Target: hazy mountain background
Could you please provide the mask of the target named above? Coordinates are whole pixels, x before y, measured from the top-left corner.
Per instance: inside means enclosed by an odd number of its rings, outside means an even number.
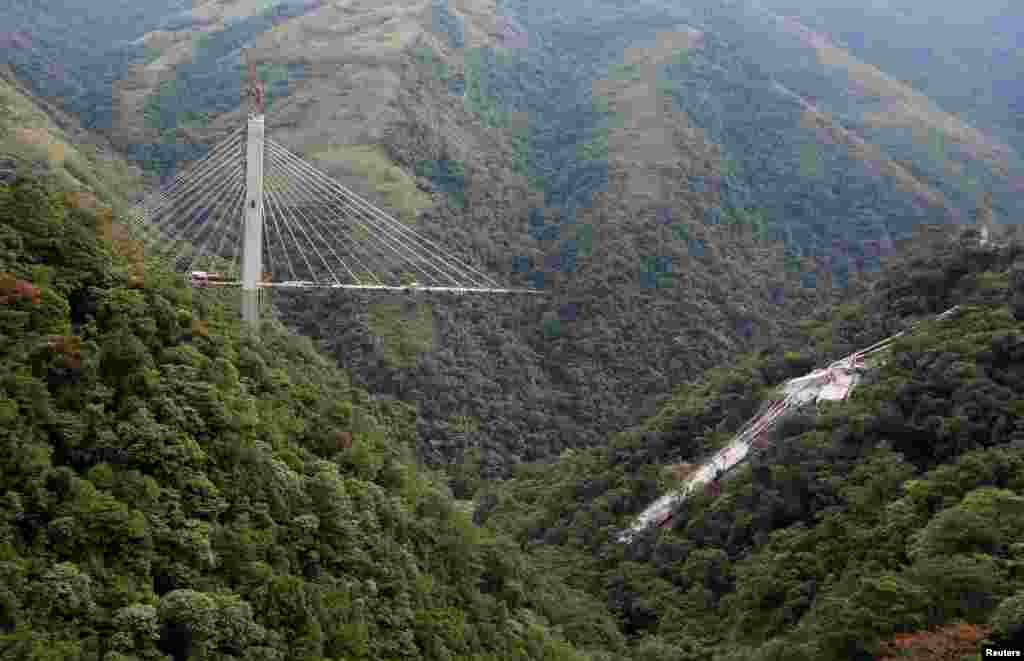
[[[967,121],[1002,137],[1019,153],[1022,147],[1021,139],[1024,92],[1020,80],[1021,50],[1024,46],[1024,18],[1019,7],[1006,0],[986,0],[969,4],[950,2],[921,3],[907,2],[867,2],[855,7],[850,3],[826,1],[794,2],[768,0],[760,5],[773,12],[799,16],[808,26],[826,31],[851,52],[926,94],[942,107],[961,116]]]

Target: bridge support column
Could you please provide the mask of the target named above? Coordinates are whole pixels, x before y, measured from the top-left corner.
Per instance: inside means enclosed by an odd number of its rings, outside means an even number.
[[[264,115],[249,116],[247,138],[246,184],[245,216],[241,278],[242,288],[242,320],[255,329],[259,324],[259,291],[258,282],[262,277],[263,205]]]

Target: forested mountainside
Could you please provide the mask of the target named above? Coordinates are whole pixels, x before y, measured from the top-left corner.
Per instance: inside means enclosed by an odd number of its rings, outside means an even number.
[[[322,342],[360,386],[418,406],[418,455],[432,464],[461,463],[464,474],[504,475],[514,463],[600,442],[607,429],[629,426],[650,413],[662,393],[743,349],[794,337],[794,322],[808,310],[836,299],[878,267],[893,243],[924,222],[1013,220],[1021,159],[992,137],[936,107],[927,97],[884,76],[887,62],[863,60],[793,22],[778,23],[751,5],[695,0],[685,3],[596,3],[460,0],[418,3],[213,1],[165,8],[142,2],[131,20],[81,22],[78,29],[91,35],[63,54],[62,9],[7,9],[6,57],[17,74],[120,145],[138,164],[165,176],[242,121],[239,96],[245,46],[268,90],[270,134],[357,191],[490,273],[553,292],[547,299],[395,302],[391,300],[282,295],[274,302],[285,323]]]
[[[190,0],[110,0],[99,3],[86,0],[70,0],[59,4],[31,1],[6,3],[0,9],[0,17],[3,63],[11,66],[22,79],[30,81],[33,89],[39,96],[58,101],[65,111],[77,116],[89,129],[109,129],[114,123],[115,108],[110,86],[125,75],[130,63],[147,55],[142,45],[129,43],[136,34],[156,28],[171,12],[182,9],[191,4]]]
[[[475,527],[439,478],[417,466],[412,454],[416,416],[407,404],[375,400],[302,338],[268,322],[259,340],[241,330],[236,307],[206,293],[197,296],[176,274],[141,252],[105,205],[87,205],[55,175],[45,178],[22,176],[0,188],[0,659],[106,660],[271,659],[607,660],[626,657],[624,638],[600,601],[536,573],[530,560],[508,537]]]
[[[636,659],[814,659],[977,658],[978,642],[1024,643],[1024,551],[1018,535],[1024,521],[1024,247],[1018,238],[1001,246],[980,245],[978,238],[935,227],[909,244],[870,292],[802,323],[805,342],[767,352],[750,352],[676,390],[655,415],[631,430],[609,436],[608,446],[566,453],[556,462],[519,467],[514,478],[482,489],[475,517],[487,527],[512,534],[557,577],[606,601],[627,634],[640,640]],[[652,528],[625,546],[614,541],[638,511],[673,485],[678,463],[695,462],[720,446],[756,411],[767,389],[867,345],[955,304],[961,305],[959,316],[925,325],[897,341],[889,361],[845,402],[825,404],[774,429],[768,445],[721,485],[720,495],[691,495],[666,529]]]
[[[806,3],[789,0],[759,0],[758,5],[780,14],[796,16],[809,27],[831,34],[852,53],[924,93],[948,110],[959,114],[969,123],[988,127],[1020,153],[1024,148],[1024,93],[1019,74],[1019,50],[1024,44],[1024,13],[1018,5],[1000,0],[981,0],[969,4],[944,1],[924,3],[902,2],[866,2],[857,6],[837,0],[814,0]],[[977,44],[988,44],[983,48],[971,47]]]
[[[141,168],[129,164],[103,136],[83,129],[76,117],[68,115],[57,106],[31,93],[8,67],[0,67],[0,168],[12,176],[16,171],[52,174],[67,189],[90,195],[98,201],[122,210],[129,199],[140,194],[143,190],[144,176]]]

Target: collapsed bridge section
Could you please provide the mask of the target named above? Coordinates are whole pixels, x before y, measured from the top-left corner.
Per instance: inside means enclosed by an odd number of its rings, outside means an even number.
[[[917,328],[916,324],[911,328],[851,354],[825,367],[785,382],[779,388],[782,398],[767,401],[767,408],[747,422],[724,447],[697,465],[680,466],[684,483],[679,488],[660,497],[640,513],[632,526],[619,535],[619,542],[629,543],[636,534],[652,525],[663,527],[670,522],[679,504],[698,489],[715,495],[719,488],[719,478],[743,462],[753,449],[767,446],[770,431],[780,422],[807,405],[824,401],[844,401],[862,379],[865,373],[879,366],[878,355],[886,350],[898,339]],[[938,321],[948,318],[958,311],[958,305],[933,318]]]

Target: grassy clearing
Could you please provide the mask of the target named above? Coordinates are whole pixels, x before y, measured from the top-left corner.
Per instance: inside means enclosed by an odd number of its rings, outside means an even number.
[[[395,31],[392,31],[382,34],[379,43],[386,48],[400,49],[402,45],[402,41],[400,33]]]
[[[384,198],[386,206],[404,223],[411,224],[414,220],[418,211],[431,205],[432,198],[418,189],[413,178],[389,160],[378,147],[371,145],[342,145],[309,152],[305,156],[326,163],[338,163],[343,164],[356,175],[364,177],[368,180],[373,190]]]

